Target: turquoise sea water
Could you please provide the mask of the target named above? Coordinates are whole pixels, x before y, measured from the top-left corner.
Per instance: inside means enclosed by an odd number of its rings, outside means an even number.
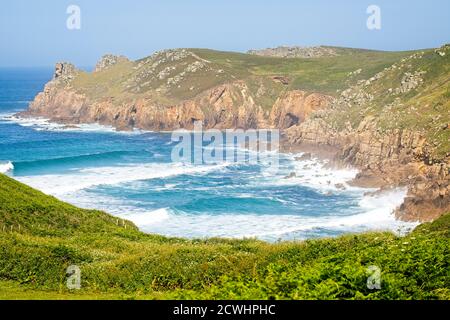
[[[53,124],[44,119],[19,119],[13,114],[27,108],[29,102],[51,77],[53,69],[0,69],[0,171],[42,191],[82,207],[103,209],[112,214],[134,221],[143,231],[173,236],[192,237],[256,237],[270,241],[281,239],[299,239],[338,235],[345,232],[356,232],[371,229],[389,229],[394,230],[408,228],[413,225],[396,221],[390,212],[401,203],[405,194],[405,190],[396,190],[376,196],[364,195],[369,190],[346,186],[345,190],[337,189],[334,184],[349,181],[357,172],[353,170],[331,170],[315,159],[304,161],[295,160],[296,154],[280,154],[280,169],[274,173],[262,162],[258,164],[246,164],[188,165],[171,161],[171,151],[174,144],[169,133],[139,132],[116,132],[111,128],[91,124],[69,129],[61,125]],[[297,177],[286,179],[290,172],[295,172]]]

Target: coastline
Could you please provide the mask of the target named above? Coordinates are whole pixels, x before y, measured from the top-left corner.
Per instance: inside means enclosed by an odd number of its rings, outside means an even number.
[[[442,210],[433,208],[433,201],[427,200],[427,189],[431,188],[429,183],[435,184],[433,180],[440,179],[447,182],[438,182],[438,195],[441,191],[439,186],[443,183],[444,188],[450,177],[449,173],[445,174],[446,168],[439,169],[440,164],[434,164],[429,171],[423,171],[422,160],[409,157],[402,159],[397,158],[393,160],[381,158],[374,163],[370,163],[366,160],[355,162],[355,157],[348,154],[350,148],[358,150],[360,146],[352,144],[341,146],[339,142],[328,143],[337,139],[331,137],[337,133],[330,134],[326,129],[321,130],[321,134],[314,133],[321,137],[317,142],[305,140],[302,138],[298,141],[295,134],[291,132],[302,127],[303,123],[299,126],[281,130],[280,152],[287,153],[303,152],[312,154],[319,159],[328,161],[327,167],[339,169],[351,167],[359,170],[357,176],[348,183],[354,187],[369,188],[376,188],[379,192],[400,187],[408,187],[408,194],[404,204],[396,211],[396,216],[399,220],[409,222],[414,221],[425,222],[432,221],[449,210],[446,206],[450,208],[450,201],[444,199],[447,203]],[[127,134],[154,132],[169,133],[174,130],[148,130],[139,126],[131,127],[118,126],[105,120],[101,122],[89,121],[84,122],[74,121],[74,118],[45,117],[29,110],[25,110],[14,114],[13,116],[23,119],[37,120],[44,124],[44,129],[81,131],[86,130],[112,132]],[[428,185],[417,192],[415,185],[423,181]],[[310,126],[311,121],[306,120],[306,127]],[[419,193],[419,200],[415,201],[417,197],[414,193]],[[343,141],[349,140],[344,136]],[[429,193],[435,194],[436,190]],[[424,178],[429,175],[432,178]],[[444,173],[444,178],[440,177]]]
[[[448,63],[448,44],[440,48],[399,53],[402,57],[378,52],[371,53],[382,56],[383,64],[353,52],[355,63],[345,66],[348,72],[340,74],[341,79],[331,92],[313,81],[310,86],[298,85],[298,65],[289,70],[290,76],[282,79],[272,74],[290,60],[280,58],[275,69],[257,76],[258,82],[250,81],[240,73],[240,57],[227,52],[231,69],[227,71],[217,52],[192,49],[164,50],[142,60],[131,61],[123,57],[105,56],[99,61],[99,67],[92,72],[85,72],[66,62],[57,63],[53,77],[20,116],[43,116],[63,125],[79,125],[85,123],[96,123],[109,126],[120,132],[129,132],[135,128],[157,132],[181,129],[192,129],[195,121],[202,121],[205,129],[248,128],[277,128],[283,131],[288,142],[286,149],[310,149],[320,157],[326,157],[331,165],[356,167],[360,172],[352,183],[356,186],[375,187],[383,190],[395,187],[405,187],[409,190],[406,199],[396,212],[398,218],[405,221],[433,221],[450,210],[450,154],[448,150],[449,119],[445,113],[449,101],[445,95],[447,75],[444,68]],[[371,73],[355,77],[355,64],[359,60],[376,67]],[[311,73],[323,69],[322,60],[318,59],[307,68]],[[261,67],[266,66],[266,61],[249,54],[248,58]],[[318,75],[325,83],[330,80],[327,71]],[[346,61],[345,56],[332,58],[338,63]],[[120,76],[125,69],[128,73],[126,77]],[[246,70],[251,73],[251,67],[246,65]],[[425,74],[435,74],[431,78]]]
[[[330,170],[337,169],[350,169],[349,165],[342,161],[336,156],[339,151],[337,148],[329,147],[331,148],[323,148],[315,146],[310,146],[308,147],[291,144],[283,138],[280,147],[282,154],[291,155],[296,154],[301,152],[307,155],[309,154],[320,161],[325,161],[326,163],[323,167]],[[388,196],[392,190],[392,192],[396,192],[396,188],[379,190],[378,185],[372,183],[360,184],[345,180],[351,187],[355,187],[367,189],[372,189],[376,188],[378,190],[368,190],[364,193],[369,197],[374,199],[374,201],[380,196]],[[68,131],[72,131],[71,125],[65,125],[56,130]],[[139,221],[143,221],[152,220],[152,218],[142,220],[144,217],[139,216],[139,213],[135,215]],[[111,131],[111,127],[105,127],[106,132],[115,132],[115,130]],[[117,130],[117,134],[122,132],[129,135],[129,131],[125,131]],[[297,178],[291,181],[285,180],[291,184],[296,182]],[[374,225],[372,230],[378,230],[379,227]],[[339,186],[341,183],[336,184],[339,188],[343,187],[345,191],[345,186]],[[99,208],[109,212],[111,211],[106,208]],[[307,186],[299,181],[300,185]],[[398,221],[403,221],[405,220],[398,219]],[[167,215],[171,213],[163,213]],[[381,219],[384,214],[379,217]],[[68,200],[63,198],[63,200],[69,201]],[[81,128],[77,129],[81,131]],[[351,223],[349,221],[345,223]],[[368,220],[367,224],[370,224]],[[405,222],[411,222],[410,220]],[[318,224],[317,227],[321,227]]]

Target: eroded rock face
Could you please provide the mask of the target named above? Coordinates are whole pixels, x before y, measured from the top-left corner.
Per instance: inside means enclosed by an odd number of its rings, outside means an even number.
[[[271,123],[276,127],[282,129],[288,128],[301,123],[305,121],[312,112],[321,109],[326,108],[332,100],[332,98],[323,94],[311,93],[299,90],[292,90],[294,91],[289,91],[278,98],[273,107],[270,116]]]
[[[143,98],[133,99],[117,102],[114,97],[106,97],[92,102],[89,97],[71,86],[71,82],[78,72],[72,64],[58,63],[56,66],[54,79],[46,85],[44,91],[38,94],[27,110],[22,115],[43,116],[57,122],[74,124],[79,123],[97,123],[111,125],[120,130],[128,130],[135,128],[150,130],[172,130],[181,128],[192,129],[194,121],[203,121],[204,128],[267,128],[271,127],[286,128],[303,122],[312,111],[327,107],[332,98],[321,94],[297,90],[285,92],[275,103],[271,112],[264,111],[255,101],[252,93],[244,81],[238,80],[209,89],[190,99],[185,100],[175,104],[157,104],[150,98]],[[112,65],[122,58],[110,55],[105,55],[96,67],[97,72]],[[180,59],[180,54],[189,55],[189,51],[183,50],[158,53],[169,59]],[[186,66],[187,72],[194,72],[198,69],[207,67],[208,61],[196,61]],[[158,76],[165,77],[161,72]]]
[[[287,139],[292,143],[297,144],[327,146],[333,146],[339,151],[336,157],[340,160],[358,167],[361,171],[355,180],[370,180],[369,185],[378,185],[379,187],[404,186],[408,187],[408,195],[401,207],[397,209],[396,214],[400,219],[419,221],[430,221],[445,213],[450,211],[450,165],[448,159],[440,162],[429,161],[426,139],[419,133],[406,130],[391,130],[383,133],[379,131],[374,118],[368,116],[357,128],[353,128],[349,125],[346,129],[339,131],[332,129],[320,114],[299,125],[286,130]]]
[[[45,90],[37,95],[23,116],[33,115],[46,117],[56,122],[69,123],[96,123],[112,125],[120,130],[128,130],[135,128],[150,130],[172,130],[181,128],[192,129],[194,121],[203,121],[204,128],[257,128],[270,126],[260,106],[256,105],[245,83],[240,80],[229,84],[219,86],[205,92],[192,99],[172,105],[162,105],[156,104],[150,99],[139,99],[118,104],[111,98],[106,98],[100,101],[91,101],[83,94],[78,92],[69,86],[63,89],[51,82],[46,86]]]
[[[77,75],[78,71],[73,64],[65,62],[58,62],[60,63],[56,63],[55,70],[53,77],[53,80],[63,81],[65,82],[69,82]]]

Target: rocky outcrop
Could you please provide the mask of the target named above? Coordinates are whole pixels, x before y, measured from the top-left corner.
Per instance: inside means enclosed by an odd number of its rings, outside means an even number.
[[[108,68],[118,63],[118,62],[129,61],[127,60],[129,59],[124,56],[118,56],[110,54],[106,54],[98,61],[95,67],[94,72],[99,72]]]
[[[425,72],[421,71],[417,71],[413,73],[406,72],[401,82],[401,86],[398,88],[396,88],[394,92],[397,94],[403,93],[407,93],[416,88],[423,82],[422,76]]]
[[[67,84],[68,83],[74,79],[79,72],[73,64],[65,62],[61,62],[56,64],[54,73],[53,78],[53,79],[58,81],[59,82],[63,82]]]
[[[435,48],[435,53],[436,53],[441,57],[445,57],[448,52],[449,50],[450,52],[450,44],[446,44],[440,48],[436,49]]]
[[[281,47],[263,49],[259,50],[249,50],[247,53],[254,55],[273,57],[292,58],[309,58],[330,57],[339,55],[333,48],[321,46],[306,47],[296,46],[279,46]]]

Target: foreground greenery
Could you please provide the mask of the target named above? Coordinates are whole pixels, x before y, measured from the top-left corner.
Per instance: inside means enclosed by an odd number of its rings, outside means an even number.
[[[251,239],[243,240],[210,239],[206,240],[189,240],[142,234],[132,223],[115,218],[99,211],[80,209],[57,200],[0,174],[0,299],[182,299],[186,298],[203,299],[437,299],[450,299],[450,214],[430,224],[424,224],[403,238],[390,233],[371,233],[343,236],[338,238],[271,244]],[[82,289],[72,291],[66,288],[66,267],[76,264],[81,268]],[[367,289],[367,268],[373,264],[381,269],[381,290]]]

